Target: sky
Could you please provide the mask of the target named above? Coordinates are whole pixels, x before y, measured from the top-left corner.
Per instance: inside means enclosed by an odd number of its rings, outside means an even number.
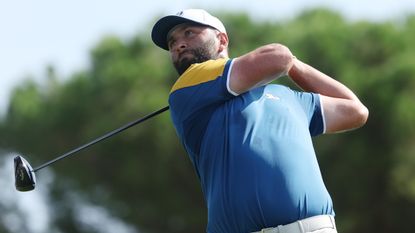
[[[207,1],[185,0],[171,1],[167,0],[151,1],[125,0],[76,0],[66,1],[44,0],[31,1],[27,0],[16,0],[10,1],[0,0],[0,116],[4,113],[8,104],[11,90],[25,80],[29,78],[41,83],[48,65],[53,65],[60,77],[68,77],[73,73],[88,67],[89,52],[104,35],[112,34],[127,39],[138,33],[149,33],[150,27],[157,17],[163,14],[172,14],[184,8],[204,8],[210,11],[216,11],[220,10],[232,12],[239,11],[248,13],[251,17],[261,20],[285,20],[293,17],[305,9],[323,6],[340,12],[347,18],[353,20],[362,20],[381,21],[399,18],[406,14],[415,12],[415,2],[411,0],[350,0],[346,1],[326,0],[263,0],[251,1],[229,0],[211,0]]]

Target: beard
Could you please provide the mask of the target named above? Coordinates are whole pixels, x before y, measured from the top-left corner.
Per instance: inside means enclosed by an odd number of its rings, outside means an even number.
[[[213,48],[212,44],[208,42],[209,43],[206,43],[200,47],[192,49],[187,49],[182,52],[182,54],[189,53],[193,56],[180,58],[172,63],[179,75],[181,75],[193,64],[197,63],[201,63],[209,60],[218,58],[218,55],[214,52],[212,48]]]

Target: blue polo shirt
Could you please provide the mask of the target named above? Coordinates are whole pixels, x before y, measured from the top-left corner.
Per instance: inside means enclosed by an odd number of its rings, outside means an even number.
[[[178,135],[192,162],[201,184],[208,210],[208,218],[207,233],[245,233],[289,223],[308,217],[323,214],[334,215],[332,200],[324,185],[312,143],[312,136],[324,133],[324,122],[319,95],[317,94],[294,91],[285,86],[271,84],[256,88],[240,95],[234,95],[227,87],[233,59],[219,59],[192,65],[177,81],[173,87],[169,99],[172,119]]]

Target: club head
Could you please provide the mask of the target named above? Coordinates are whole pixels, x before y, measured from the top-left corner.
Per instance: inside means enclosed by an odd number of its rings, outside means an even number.
[[[30,191],[34,189],[35,188],[36,180],[35,174],[32,168],[28,162],[21,156],[16,156],[14,159],[15,184],[16,189],[19,191]]]

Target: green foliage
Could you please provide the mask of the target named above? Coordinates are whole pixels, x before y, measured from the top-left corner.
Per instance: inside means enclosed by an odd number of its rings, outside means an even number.
[[[415,45],[415,16],[408,16],[405,21],[393,23],[348,22],[339,14],[323,9],[309,10],[288,22],[254,22],[247,15],[222,13],[229,34],[231,55],[235,57],[264,44],[276,42],[286,44],[297,57],[346,84],[357,94],[370,110],[370,116],[367,125],[360,130],[316,138],[315,144],[324,178],[334,200],[339,231],[351,233],[366,232],[413,232],[410,224],[415,206],[415,148],[413,144],[415,137]],[[138,36],[125,41],[115,36],[104,37],[91,52],[91,68],[75,73],[66,82],[59,82],[51,66],[47,68],[48,84],[42,86],[31,81],[24,82],[14,90],[7,115],[0,124],[1,148],[21,151],[34,164],[39,164],[124,124],[166,105],[170,88],[177,76],[170,63],[168,54],[152,45],[149,38]],[[63,232],[83,232],[74,219],[74,207],[67,203],[67,190],[79,190],[92,203],[106,207],[115,215],[145,232],[203,232],[206,224],[206,211],[198,182],[192,167],[175,134],[167,112],[153,119],[80,153],[76,159],[69,159],[52,167],[57,176],[53,185],[53,204],[56,214],[54,222]],[[280,80],[284,84],[293,85],[288,80]]]

